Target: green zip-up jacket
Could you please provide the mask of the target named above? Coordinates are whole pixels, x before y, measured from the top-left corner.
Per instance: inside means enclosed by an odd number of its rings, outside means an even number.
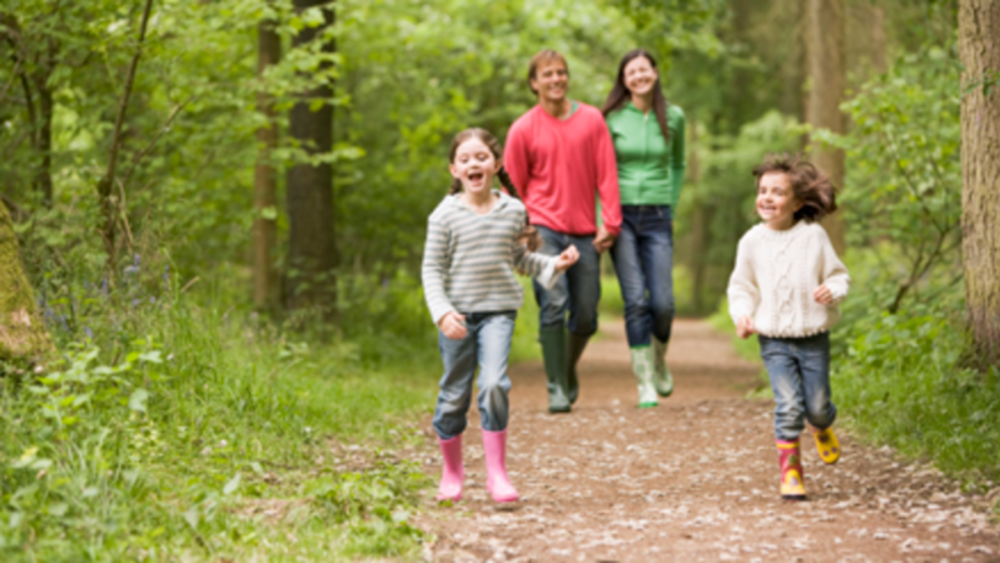
[[[669,105],[667,109],[667,122],[670,135],[669,142],[665,142],[653,111],[645,114],[636,108],[630,101],[622,108],[609,114],[606,120],[611,133],[616,154],[620,193],[621,205],[669,205],[675,209],[681,192],[686,167],[685,144],[685,115],[677,105]]]

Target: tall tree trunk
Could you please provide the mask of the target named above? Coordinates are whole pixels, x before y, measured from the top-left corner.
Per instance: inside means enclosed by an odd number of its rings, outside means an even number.
[[[825,128],[835,133],[844,133],[844,117],[839,108],[845,88],[844,9],[843,0],[807,0],[804,12],[806,49],[809,80],[810,84],[806,102],[806,122],[815,127]],[[835,185],[842,188],[844,177],[844,154],[842,150],[832,150],[813,147],[814,155],[813,162],[832,178]],[[823,223],[838,254],[842,255],[846,247],[844,233],[845,229],[842,212],[838,212],[824,219]]]
[[[31,287],[25,274],[11,220],[5,205],[0,200],[0,360],[9,361],[27,361],[32,363],[43,360],[54,349],[43,321],[37,313],[36,304]]]
[[[961,99],[962,146],[961,151],[963,182],[962,207],[963,257],[967,315],[978,359],[986,363],[1000,366],[1000,84],[996,84],[1000,77],[1000,3],[993,0],[961,0],[959,6],[959,48],[965,71],[962,82],[975,86]]]
[[[325,319],[333,319],[336,313],[336,282],[334,270],[337,259],[335,237],[333,187],[333,170],[330,164],[315,165],[303,163],[291,166],[287,174],[287,210],[290,223],[289,246],[289,304],[292,309],[314,308],[319,310]],[[309,154],[327,153],[332,150],[333,108],[328,102],[316,109],[311,108],[311,101],[316,98],[329,99],[333,94],[332,85],[325,85],[300,94],[300,100],[292,109],[290,119],[290,135]],[[323,31],[322,27],[301,29],[293,41],[296,46],[305,44],[317,38]],[[295,0],[294,5],[297,11],[330,4],[325,0]],[[332,7],[323,10],[327,26],[334,24],[334,13]],[[322,48],[327,52],[334,52],[336,46],[331,41]]]
[[[691,199],[690,223],[691,225],[690,242],[688,249],[688,260],[689,270],[692,276],[692,300],[695,311],[700,314],[704,312],[705,277],[707,264],[706,253],[709,231],[706,219],[706,205],[700,196]],[[697,186],[701,179],[701,165],[699,155],[699,135],[698,124],[693,114],[688,115],[689,136],[687,178],[691,185]]]
[[[276,244],[276,202],[277,180],[276,171],[270,162],[271,153],[277,145],[278,134],[273,98],[263,90],[257,94],[257,107],[268,123],[257,131],[257,139],[260,150],[255,168],[254,195],[255,217],[253,227],[253,300],[256,308],[264,310],[274,309],[278,302],[278,277],[272,252]],[[262,81],[268,67],[277,63],[280,58],[280,38],[275,30],[275,22],[268,20],[260,23],[258,30],[258,74]]]

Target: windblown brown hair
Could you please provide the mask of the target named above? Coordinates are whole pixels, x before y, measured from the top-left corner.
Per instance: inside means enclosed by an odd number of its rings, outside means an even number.
[[[531,81],[537,78],[537,71],[539,66],[544,62],[551,60],[557,60],[562,61],[568,73],[569,71],[568,64],[564,56],[558,51],[551,49],[544,49],[533,56],[529,64],[528,76],[528,84],[533,94],[537,95],[538,93],[531,85]]]
[[[656,59],[646,50],[639,48],[628,52],[621,59],[616,80],[601,110],[605,118],[612,112],[622,108],[631,97],[631,93],[626,86],[624,78],[625,67],[633,60],[640,57],[646,58],[654,70],[658,69]],[[656,119],[665,142],[669,142],[670,136],[667,119],[667,110],[668,102],[662,91],[659,75],[653,85],[653,107]]]
[[[502,148],[499,142],[491,133],[481,128],[469,128],[457,134],[451,144],[449,155],[449,162],[454,163],[456,154],[460,145],[468,140],[476,138],[483,142],[490,150],[497,162],[502,162]],[[520,242],[526,246],[529,251],[536,251],[541,245],[541,238],[536,228],[530,224],[526,210],[525,215],[525,224],[518,238]],[[499,180],[510,196],[520,200],[519,194],[506,170],[501,166],[497,174]],[[453,178],[449,193],[453,195],[462,192],[462,182],[457,178]]]
[[[836,197],[836,188],[829,177],[814,165],[798,154],[781,153],[767,155],[762,163],[754,168],[753,172],[758,188],[763,175],[770,173],[784,173],[788,178],[795,197],[804,204],[794,215],[795,220],[817,221],[837,210]]]

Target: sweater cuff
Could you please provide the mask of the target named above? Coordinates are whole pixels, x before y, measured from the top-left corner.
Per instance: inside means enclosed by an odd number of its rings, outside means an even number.
[[[431,312],[432,318],[436,326],[446,314],[457,311],[449,303],[449,305],[432,308]]]
[[[547,290],[551,290],[562,275],[564,271],[555,271],[555,260],[550,260],[546,265],[540,274],[536,276],[536,280]]]
[[[831,292],[832,296],[832,304],[839,304],[846,296],[848,292],[848,288],[846,284],[835,282],[829,282],[828,280],[825,284]]]

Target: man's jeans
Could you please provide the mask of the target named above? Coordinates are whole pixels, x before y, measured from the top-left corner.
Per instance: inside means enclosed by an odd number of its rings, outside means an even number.
[[[537,280],[533,283],[536,300],[540,309],[539,327],[567,326],[570,333],[582,336],[590,336],[597,331],[597,307],[600,296],[600,257],[593,245],[593,235],[577,236],[560,233],[542,226],[536,226],[544,245],[537,251],[542,254],[555,256],[560,254],[571,245],[575,245],[580,255],[579,260],[560,277],[552,288],[547,291]],[[569,313],[568,323],[565,317]]]
[[[790,441],[797,440],[804,427],[804,419],[818,429],[825,429],[832,425],[836,417],[837,409],[831,401],[829,374],[830,351],[829,332],[824,332],[813,336],[801,338],[774,338],[759,336],[761,355],[769,375],[776,404],[774,421],[776,439]]]
[[[440,382],[440,391],[432,425],[442,440],[448,440],[462,433],[467,425],[467,413],[470,407],[473,378],[479,365],[478,400],[482,429],[497,432],[507,429],[509,410],[508,395],[511,385],[507,372],[508,361],[517,311],[466,313],[467,336],[460,340],[451,340],[439,331],[439,347],[444,366],[444,374]]]
[[[622,205],[622,229],[611,250],[611,254],[619,282],[625,308],[626,333],[630,347],[649,345],[651,334],[663,343],[669,341],[675,308],[674,304],[672,271],[673,267],[672,223],[670,206],[644,206]]]

